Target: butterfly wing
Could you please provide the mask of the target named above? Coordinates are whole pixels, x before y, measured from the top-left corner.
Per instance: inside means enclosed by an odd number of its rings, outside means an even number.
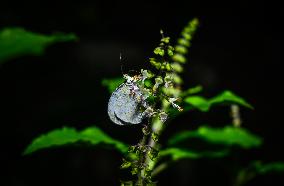
[[[119,125],[133,124],[137,124],[141,123],[144,117],[142,111],[140,111],[140,103],[136,96],[131,95],[131,92],[129,86],[128,86],[124,83],[118,87],[112,94],[109,101],[108,106],[108,114],[111,120],[115,123]]]

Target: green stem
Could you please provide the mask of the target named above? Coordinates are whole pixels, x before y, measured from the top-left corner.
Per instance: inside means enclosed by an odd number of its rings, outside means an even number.
[[[158,160],[151,160],[151,158],[149,156],[149,150],[152,148],[157,148],[158,142],[157,144],[157,139],[156,141],[152,138],[150,138],[148,142],[148,147],[150,147],[148,151],[145,154],[145,156],[144,169],[140,171],[142,172],[140,173],[144,174],[146,170],[147,167],[151,173],[152,172],[154,168],[157,161]],[[158,134],[159,137],[164,128],[164,124],[158,119],[155,119],[152,125],[152,133],[154,133]],[[166,111],[168,108],[168,106],[163,106],[162,109]],[[152,176],[152,173],[151,174]]]
[[[156,162],[157,164],[157,159],[153,160],[149,157],[149,154],[152,149],[157,149],[157,139],[153,139],[152,136],[153,133],[158,135],[159,136],[160,136],[165,127],[164,123],[163,123],[158,119],[157,119],[152,122],[151,128],[152,126],[151,136],[148,141],[146,151],[141,158],[140,156],[138,161],[142,161],[143,168],[139,171],[138,175],[138,179],[137,183],[144,185],[145,183],[145,177],[146,171],[149,171],[148,174],[152,175],[157,175],[158,173],[166,168],[166,165],[162,164],[155,169],[154,169]],[[185,43],[183,47],[189,47],[191,38],[190,36],[194,33],[196,28],[198,24],[198,20],[194,18],[189,24],[183,32],[183,35],[185,35],[188,37],[182,38]],[[161,64],[167,63],[175,61],[176,62],[173,58],[173,56],[168,53],[168,51],[171,47],[168,42],[161,41],[164,42],[159,46],[163,48],[165,55],[162,55]],[[161,99],[162,103],[161,110],[165,112],[168,112],[170,105],[171,104],[163,104],[165,100],[166,99]],[[178,93],[179,91],[179,87],[181,86],[181,82],[176,80],[173,80],[174,86]],[[171,73],[176,76],[178,77],[178,72],[173,70]],[[160,32],[162,36],[162,39],[165,39],[162,29]],[[146,137],[144,142],[142,139],[143,143],[142,145],[145,146]],[[174,96],[175,97],[180,97],[179,93]],[[158,77],[162,71],[159,69],[159,73]],[[143,140],[146,135],[144,133]],[[184,53],[179,54],[183,56]],[[161,88],[160,91],[162,91]],[[147,180],[150,181],[152,180]]]
[[[169,165],[168,163],[163,163],[161,164],[154,169],[152,173],[152,177],[155,177],[156,176],[161,172],[166,169]]]
[[[234,127],[241,127],[242,121],[240,113],[240,109],[238,105],[234,104],[232,104],[230,109],[231,111],[232,122]]]
[[[144,178],[145,178],[144,173],[142,168],[138,173],[137,176],[137,178],[138,176],[137,181],[135,185],[140,186],[140,185],[144,185],[144,181],[145,183]],[[147,141],[148,135],[148,134],[143,133],[143,137],[140,143],[139,144],[140,147],[144,147]],[[144,164],[145,159],[147,155],[147,151],[145,152],[140,152],[142,153],[139,158],[139,164]]]

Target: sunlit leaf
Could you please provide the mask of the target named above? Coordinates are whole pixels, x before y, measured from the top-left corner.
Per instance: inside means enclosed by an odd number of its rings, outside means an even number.
[[[63,128],[54,130],[46,134],[40,136],[34,139],[32,143],[25,149],[24,154],[30,154],[36,151],[47,148],[54,147],[71,144],[78,142],[84,142],[88,143],[92,145],[96,145],[101,143],[106,144],[112,146],[118,150],[123,153],[127,152],[128,148],[128,146],[121,142],[110,137],[97,127],[91,127],[86,129],[82,131],[78,131],[73,128],[65,127]]]
[[[226,104],[236,104],[252,109],[254,108],[242,98],[233,93],[233,92],[227,90],[212,98],[208,99],[205,98],[200,96],[190,96],[184,99],[185,103],[186,103],[199,110],[205,112],[209,111],[209,110],[213,105]]]
[[[102,81],[102,85],[106,87],[109,91],[111,93],[121,84],[125,81],[124,80],[123,78],[113,78],[111,79],[103,79]]]
[[[228,153],[229,152],[225,150],[223,151],[215,151],[197,152],[186,149],[178,148],[166,148],[168,149],[161,150],[159,154],[160,156],[161,157],[166,156],[170,156],[172,160],[176,161],[176,160],[188,158],[190,159],[205,158],[214,158],[223,157],[227,155]]]
[[[239,104],[239,105],[252,109],[254,108],[242,98],[238,96],[232,92],[228,90],[227,90],[222,93],[214,97],[209,100],[210,104],[210,105],[224,103],[228,102],[230,103]]]
[[[76,40],[76,36],[73,34],[62,34],[44,35],[27,31],[21,28],[6,28],[0,31],[0,63],[10,59],[25,55],[38,55],[42,54],[45,48],[50,45],[54,43],[59,42],[71,41]]]
[[[263,140],[259,137],[249,132],[243,128],[242,128],[227,126],[223,128],[212,128],[204,126],[203,126],[193,131],[189,131],[181,132],[175,135],[169,140],[169,144],[172,145],[194,138],[198,138],[214,144],[219,144],[229,146],[235,145],[244,148],[248,148],[257,147],[261,145]]]

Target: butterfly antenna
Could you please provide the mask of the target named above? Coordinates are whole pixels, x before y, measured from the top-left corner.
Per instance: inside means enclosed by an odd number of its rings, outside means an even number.
[[[120,51],[120,56],[119,57],[121,70],[122,75],[124,75],[124,72],[122,60],[122,53]]]

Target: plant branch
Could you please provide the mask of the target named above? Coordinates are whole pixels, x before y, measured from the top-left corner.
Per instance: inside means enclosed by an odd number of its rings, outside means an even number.
[[[164,97],[160,98],[161,106],[159,110],[166,114],[163,118],[167,118],[167,113],[169,111],[170,105],[182,112],[182,108],[175,103],[174,103],[180,95],[181,91],[180,89],[182,81],[178,74],[180,72],[182,72],[183,68],[182,64],[186,61],[183,55],[187,53],[187,49],[190,45],[191,37],[195,31],[198,24],[198,19],[193,19],[183,31],[181,40],[178,45],[179,49],[184,49],[177,51],[176,56],[174,53],[174,47],[170,46],[170,37],[164,37],[163,31],[161,31],[162,38],[159,47],[155,48],[154,53],[160,57],[162,57],[158,60],[155,58],[150,58],[150,63],[159,70],[159,74],[156,76],[155,81],[156,83],[153,87],[154,96],[158,92],[158,96],[164,94],[171,98],[168,100]],[[152,124],[147,126],[151,127],[150,136],[143,131],[144,134],[140,144],[143,150],[139,150],[138,162],[140,166],[138,172],[138,179],[135,185],[141,185],[143,186],[151,182],[152,184],[151,177],[156,175],[165,169],[168,165],[167,163],[163,163],[155,168],[157,161],[157,154],[152,152],[158,152],[158,139],[165,127],[164,121],[167,119],[161,119],[161,114],[160,117],[152,118]],[[179,67],[179,69],[173,69],[172,63]],[[160,83],[164,85],[164,87],[159,87]],[[169,78],[168,73],[170,72],[171,76]],[[163,77],[160,76],[163,71]]]
[[[169,164],[170,163],[165,162],[161,164],[155,168],[152,172],[152,177],[155,177],[156,176],[161,172],[167,168],[168,168]]]
[[[231,112],[231,114],[233,126],[237,127],[241,127],[242,121],[240,113],[240,109],[238,105],[234,104],[232,104],[230,108]]]

